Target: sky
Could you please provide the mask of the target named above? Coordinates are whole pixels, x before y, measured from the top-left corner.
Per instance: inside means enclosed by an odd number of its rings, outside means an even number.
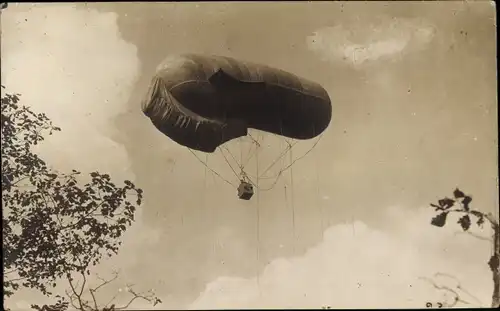
[[[22,93],[22,103],[48,115],[61,129],[37,149],[56,170],[106,171],[117,180],[131,179],[144,190],[145,201],[133,226],[127,232],[121,252],[92,271],[103,276],[118,268],[121,276],[103,295],[111,295],[133,282],[138,289],[153,288],[163,302],[158,308],[194,308],[317,307],[324,306],[355,308],[423,307],[426,301],[451,300],[422,278],[429,277],[455,287],[456,279],[435,276],[437,272],[455,276],[471,294],[462,296],[473,305],[489,305],[492,286],[486,262],[491,251],[487,242],[460,233],[458,225],[440,229],[429,225],[433,213],[427,204],[451,193],[456,186],[472,194],[475,208],[498,215],[496,61],[495,11],[492,2],[459,2],[211,3],[162,3],[26,4],[10,5],[2,14],[2,82],[9,92]],[[316,140],[299,142],[272,170],[276,172],[311,149],[309,153],[282,174],[273,189],[265,190],[273,179],[262,181],[262,189],[249,201],[238,200],[235,189],[209,171],[188,150],[159,133],[141,111],[139,105],[157,65],[168,55],[189,52],[224,55],[277,67],[322,84],[332,97],[333,121],[313,149]],[[262,148],[245,169],[252,175],[273,162],[285,146],[284,140],[257,132]],[[233,184],[238,181],[220,153],[196,155]],[[44,300],[33,292],[21,291],[12,299],[13,310]],[[233,153],[249,153],[249,139],[227,143]],[[488,230],[477,232],[488,237]]]

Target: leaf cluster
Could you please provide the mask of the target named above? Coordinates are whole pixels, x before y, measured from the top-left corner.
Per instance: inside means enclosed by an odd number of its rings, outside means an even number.
[[[430,204],[438,214],[431,219],[431,224],[438,227],[442,227],[446,224],[448,213],[455,212],[464,214],[459,218],[458,222],[463,230],[467,232],[470,228],[472,223],[471,215],[475,217],[475,221],[478,226],[482,227],[487,216],[482,212],[472,209],[470,205],[472,201],[472,197],[466,194],[458,188],[456,188],[453,193],[453,198],[446,197],[437,201],[439,202],[435,203]]]
[[[4,283],[5,296],[10,296],[21,286],[37,289],[46,294],[50,294],[49,288],[55,285],[56,280],[73,272],[81,272],[90,273],[88,269],[99,262],[105,256],[111,256],[117,253],[121,243],[120,238],[133,221],[136,208],[142,203],[143,192],[130,181],[125,181],[123,185],[116,185],[108,174],[97,172],[90,173],[85,184],[81,181],[82,173],[76,170],[68,174],[62,173],[53,169],[33,151],[33,147],[43,141],[45,136],[61,130],[52,124],[49,118],[43,113],[36,114],[29,108],[20,104],[20,94],[2,94],[1,103],[1,161],[2,167],[1,182],[3,211],[2,216]]]

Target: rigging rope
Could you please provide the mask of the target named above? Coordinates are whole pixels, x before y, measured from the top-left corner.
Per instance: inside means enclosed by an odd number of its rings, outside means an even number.
[[[289,164],[278,172],[275,176],[271,177],[267,177],[261,178],[263,177],[259,176],[259,179],[270,179],[275,177],[276,178],[272,184],[272,185],[266,188],[262,188],[260,187],[256,184],[249,178],[249,182],[260,191],[268,191],[273,189],[277,183],[279,179],[280,176],[287,170],[292,167],[293,164],[308,155],[315,147],[318,144],[322,137],[322,135],[319,136],[319,137],[310,149],[305,153],[299,157],[295,159]],[[296,140],[291,146],[289,149],[291,155],[292,149],[292,148],[297,142]],[[256,176],[251,176],[254,177]]]
[[[319,179],[319,172],[318,163],[319,163],[316,152],[313,152],[314,158],[315,167],[316,179],[316,205],[318,206],[320,213],[321,235],[322,233],[322,236],[325,229],[324,226],[323,208],[322,203],[319,198],[320,194]],[[315,127],[313,127],[313,130],[315,134]]]
[[[251,138],[253,145],[252,143],[252,147],[254,145],[255,146],[254,151],[255,155],[260,145],[260,144],[258,140],[253,137],[250,133],[246,134]],[[249,155],[245,162],[246,163],[241,165],[246,166],[252,158],[254,156],[249,150]]]
[[[238,161],[235,156],[231,153],[230,149],[226,146],[219,146],[218,148],[222,153],[221,147],[225,149],[229,154],[236,164],[237,165],[241,167],[238,163]]]
[[[236,177],[239,179],[240,177],[236,172],[232,166],[229,162],[227,158],[223,152],[222,153],[222,148],[218,147],[219,150],[223,156],[226,162],[229,166]]]
[[[285,167],[283,167],[276,175],[270,176],[262,176],[268,171],[281,159],[285,156],[288,151],[292,152],[292,149],[298,141],[291,143],[286,139],[288,146],[264,171],[256,176],[244,172],[244,167],[253,156],[253,155],[249,157],[247,163],[243,165],[239,164],[237,159],[232,153],[227,146],[220,146],[218,147],[225,161],[231,169],[233,173],[239,180],[244,176],[250,184],[260,191],[268,191],[274,188],[282,174],[292,166],[295,162],[300,160],[309,154],[314,149],[321,139],[323,135],[321,134],[309,150],[301,156],[295,159]],[[237,187],[207,165],[207,163],[202,161],[189,147],[188,149],[197,159],[201,163],[214,174],[230,185],[236,188]],[[240,174],[238,174],[231,164],[227,157],[222,150],[223,147],[240,168]],[[275,179],[269,187],[263,188],[258,185],[258,180],[267,180],[275,178]],[[255,155],[257,158],[260,151],[260,143],[254,137],[249,134],[255,144]],[[241,147],[241,159],[243,151]],[[252,181],[256,178],[257,182]]]
[[[296,248],[296,239],[295,222],[295,218],[294,199],[294,192],[293,194],[294,188],[293,169],[292,167],[290,170],[291,194],[291,198],[290,203],[291,201],[292,215],[292,220],[293,240],[293,253],[295,256]],[[290,149],[290,162],[293,163],[292,159],[293,159],[292,151]]]
[[[242,175],[246,175],[246,173],[244,173],[244,167],[246,166],[253,156],[250,152],[252,150],[249,150],[249,155],[245,162],[245,164],[243,160],[243,150],[242,143],[243,141],[240,137],[239,141],[240,149],[240,161],[238,161],[231,151],[227,146],[220,146],[218,147],[222,153],[221,147],[225,149],[229,154],[239,168],[240,170],[240,178],[241,176]],[[252,136],[252,140],[255,142],[256,146],[260,146],[259,142],[255,139]],[[228,164],[233,169],[231,170],[235,171],[227,159],[224,154],[224,156]],[[258,148],[253,149],[256,151],[257,149]]]
[[[288,147],[283,151],[281,153],[276,160],[271,163],[264,171],[259,177],[260,177],[263,175],[276,164],[277,160],[278,161],[286,155],[287,151],[291,150],[291,149],[297,142],[294,143],[294,144],[290,144],[287,140]]]
[[[322,135],[319,136],[319,137],[313,145],[306,153],[299,157],[294,160],[279,173],[277,174],[281,174],[283,170],[284,171],[291,167],[295,162],[303,158],[309,154],[315,147],[319,142],[322,137]],[[296,140],[290,149],[290,154],[292,150],[291,149],[297,142]]]
[[[260,282],[260,229],[260,195],[258,191],[256,195],[257,197],[257,208],[256,210],[257,226],[256,230],[257,238],[257,284],[259,292],[259,296],[261,295]],[[258,177],[259,175],[259,170],[258,155],[256,157],[256,165],[257,181],[257,185],[259,181]]]
[[[281,159],[283,159],[286,154],[286,152],[292,147],[287,147],[289,148],[281,152],[280,156],[273,161],[269,167],[265,170],[265,172],[260,174],[259,179],[264,179],[266,180],[274,178],[278,178],[281,174],[283,169],[277,174],[273,176],[266,176],[268,177],[262,176],[266,172],[273,166]],[[256,178],[257,176],[249,174],[249,176]],[[281,145],[280,148],[281,150]],[[293,145],[292,146],[293,148]],[[282,166],[283,168],[283,165]]]
[[[208,169],[207,171],[208,165],[208,154],[206,154],[205,157],[205,163],[207,164],[204,169],[204,183],[203,200],[202,205],[205,209],[206,208],[207,196],[206,198],[207,182],[207,175]],[[213,219],[214,221],[213,212],[215,211],[213,211],[209,213],[209,214],[211,226],[214,227],[214,224]],[[216,254],[216,242],[212,242],[212,252],[215,257]]]
[[[196,157],[196,159],[212,172],[214,174],[224,181],[228,184],[235,188],[237,188],[234,184],[230,182],[226,179],[224,178],[218,173],[212,169],[204,162],[189,148],[187,148],[191,153],[192,154]]]
[[[240,136],[239,140],[240,152],[240,163],[243,163],[243,149],[242,142],[243,140]],[[243,168],[242,166],[241,168]]]

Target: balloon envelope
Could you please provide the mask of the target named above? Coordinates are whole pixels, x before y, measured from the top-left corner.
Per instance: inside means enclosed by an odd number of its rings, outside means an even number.
[[[247,135],[249,127],[295,139],[311,139],[322,133],[328,126],[331,120],[332,109],[330,99],[325,89],[318,84],[284,71],[263,65],[240,61],[228,57],[191,54],[168,57],[158,68],[152,80],[147,94],[142,103],[142,109],[159,131],[178,143],[189,148],[205,152],[214,152],[217,147],[232,139]]]

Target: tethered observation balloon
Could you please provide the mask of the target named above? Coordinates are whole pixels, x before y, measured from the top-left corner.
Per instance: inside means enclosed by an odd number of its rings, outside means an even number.
[[[240,61],[228,57],[185,54],[166,59],[159,67],[153,78],[146,97],[142,104],[142,110],[162,133],[183,146],[200,151],[211,153],[219,146],[230,140],[247,135],[249,128],[260,130],[295,139],[311,139],[322,133],[329,125],[332,112],[331,101],[325,89],[318,84],[281,70],[262,65]]]

